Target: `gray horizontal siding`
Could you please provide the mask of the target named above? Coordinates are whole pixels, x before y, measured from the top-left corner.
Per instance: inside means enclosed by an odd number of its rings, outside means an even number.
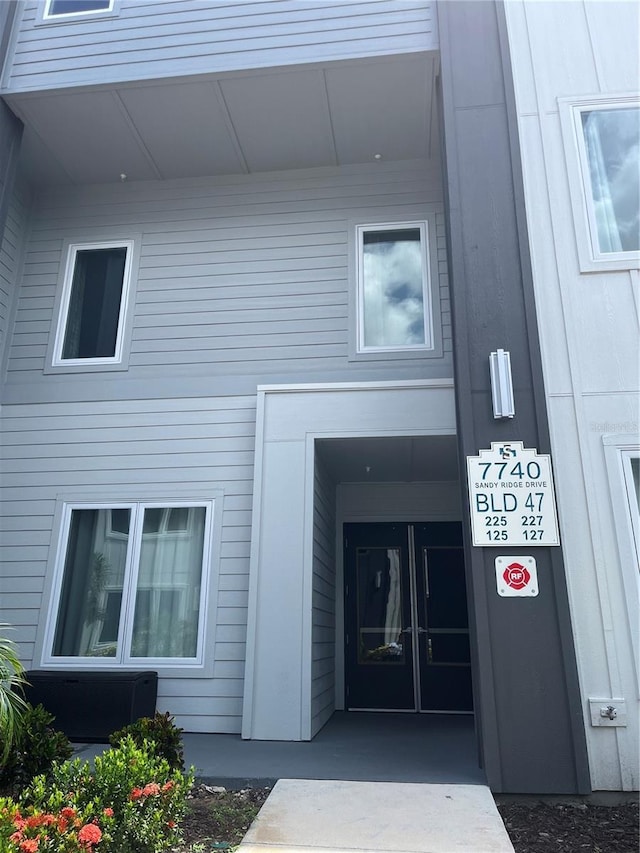
[[[335,58],[352,58],[437,49],[437,31],[434,3],[415,0],[374,0],[370,2],[321,2],[317,0],[272,0],[260,2],[214,2],[210,0],[181,0],[167,3],[160,0],[121,0],[117,16],[109,17],[90,16],[71,22],[41,23],[38,19],[38,2],[31,0],[24,4],[3,84],[8,91],[37,90],[85,84],[147,79],[314,62]]]
[[[221,541],[214,544],[220,556],[215,613],[215,666],[213,679],[160,679],[158,707],[175,715],[179,725],[190,731],[239,732],[240,726],[247,615],[255,414],[255,397],[109,402],[99,404],[4,406],[2,420],[0,474],[2,493],[0,516],[0,620],[14,625],[12,636],[18,642],[25,665],[38,664],[33,658],[37,626],[46,616],[45,581],[52,541],[56,498],[61,494],[101,501],[108,486],[111,498],[119,486],[134,490],[142,497],[160,492],[168,499],[179,490],[224,490],[224,500],[218,500],[215,511],[223,513]]]
[[[106,398],[123,393],[128,381],[146,382],[146,393],[166,396],[183,395],[185,373],[191,383],[202,380],[196,395],[220,392],[214,384],[224,377],[244,377],[250,383],[281,381],[319,381],[447,377],[452,374],[445,236],[439,176],[414,162],[288,174],[85,188],[43,195],[34,207],[7,373],[7,400],[12,388],[36,401],[56,387],[67,400],[94,378],[79,374],[45,375],[47,345],[56,319],[53,314],[64,240],[101,239],[140,233],[142,241],[128,370],[117,373],[103,372]],[[394,220],[423,217],[426,212],[436,212],[440,303],[443,321],[444,357],[349,361],[349,339],[353,332],[348,303],[354,283],[349,280],[350,222],[382,217]]]

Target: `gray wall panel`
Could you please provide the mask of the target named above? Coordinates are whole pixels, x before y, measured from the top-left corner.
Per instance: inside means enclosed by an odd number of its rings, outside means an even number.
[[[226,378],[228,394],[250,392],[259,382],[442,378],[452,375],[449,300],[443,206],[438,175],[413,162],[263,176],[96,187],[44,194],[34,203],[31,236],[27,248],[7,374],[6,401],[83,399],[93,390],[94,398],[219,394]],[[403,358],[349,359],[349,341],[355,330],[348,303],[355,285],[350,272],[350,241],[353,222],[414,220],[428,213],[436,213],[437,241],[436,325],[442,311],[443,351]],[[54,313],[65,241],[112,239],[133,234],[142,235],[128,370],[91,373],[42,372],[47,369],[47,347],[57,319]],[[234,377],[245,384],[237,390]]]
[[[89,16],[71,21],[43,22],[39,13],[43,3],[30,0],[24,4],[11,62],[3,84],[10,90],[36,90],[93,83],[160,78],[192,74],[313,62],[330,58],[350,58],[437,49],[434,3],[415,0],[331,3],[278,0],[269,3],[184,0],[169,3],[162,0],[121,0],[116,16]]]
[[[142,497],[171,496],[197,490],[199,494],[223,491],[214,510],[222,515],[221,539],[213,545],[219,556],[219,579],[215,614],[216,663],[213,678],[172,678],[164,676],[160,678],[158,708],[176,713],[179,724],[190,731],[239,732],[240,724],[247,604],[255,416],[255,397],[161,400],[99,404],[3,406],[0,475],[2,481],[0,575],[0,620],[12,623],[25,665],[40,664],[34,656],[37,623],[44,624],[48,573],[51,569],[51,547],[55,537],[54,516],[56,497],[104,500],[105,488],[110,496],[134,491]]]
[[[334,485],[317,453],[315,459],[314,516],[312,612],[312,641],[311,736],[321,729],[335,710],[335,655],[336,557],[335,552],[336,494]]]

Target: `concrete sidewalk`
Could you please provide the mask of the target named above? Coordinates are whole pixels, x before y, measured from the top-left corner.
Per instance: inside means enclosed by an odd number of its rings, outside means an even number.
[[[488,787],[479,785],[393,783],[280,779],[239,847],[239,853],[338,853],[472,853],[513,853],[513,848]]]

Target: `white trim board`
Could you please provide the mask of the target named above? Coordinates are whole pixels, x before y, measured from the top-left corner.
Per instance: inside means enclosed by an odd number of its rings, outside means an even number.
[[[269,385],[258,385],[257,390],[259,396],[261,392],[282,393],[297,393],[304,391],[322,392],[327,391],[362,391],[413,388],[429,388],[433,387],[448,388],[454,388],[454,378],[435,378],[431,379],[387,381],[352,382],[334,383],[308,383],[284,385],[279,384]]]

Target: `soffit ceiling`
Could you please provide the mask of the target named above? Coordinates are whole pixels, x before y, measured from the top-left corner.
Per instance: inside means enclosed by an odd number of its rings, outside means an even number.
[[[185,178],[207,175],[226,175],[371,162],[377,153],[385,160],[439,158],[438,131],[434,98],[437,58],[432,53],[400,56],[210,77],[186,78],[83,89],[11,94],[4,99],[25,124],[22,167],[35,185],[67,185],[119,181],[122,173],[130,180]]]
[[[437,436],[321,439],[316,442],[317,451],[335,483],[437,482],[454,481],[458,480],[457,444],[456,435]]]

